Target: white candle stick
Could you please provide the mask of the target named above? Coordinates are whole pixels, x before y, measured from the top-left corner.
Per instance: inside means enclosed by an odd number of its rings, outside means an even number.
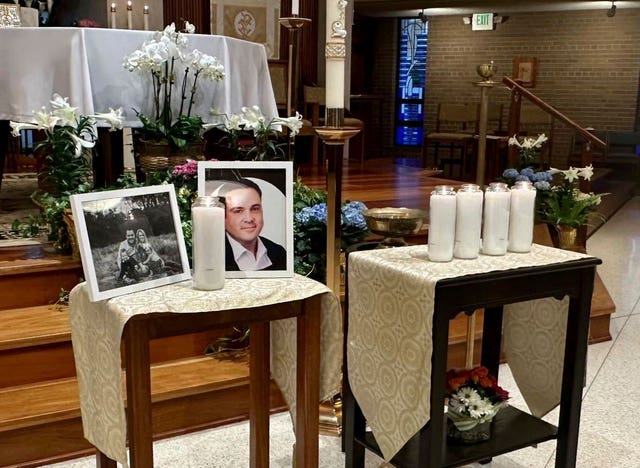
[[[111,3],[110,11],[111,15],[111,28],[114,29],[117,27],[116,22],[116,5],[115,3]]]
[[[292,0],[292,15],[299,15],[299,0]]]
[[[132,1],[129,0],[127,3],[127,28],[131,30],[132,28],[133,30],[132,12],[133,8],[132,5]]]
[[[508,250],[512,252],[525,253],[531,250],[533,235],[534,216],[535,204],[536,190],[530,182],[522,181],[518,181],[511,190],[509,229]]]
[[[150,30],[149,29],[149,7],[148,5],[144,5],[143,13],[144,29],[146,31]]]
[[[478,257],[480,248],[480,244],[482,217],[483,193],[476,184],[463,184],[456,194],[456,216],[454,257],[464,259],[473,259]]]
[[[491,183],[485,192],[483,232],[482,241],[482,253],[486,255],[503,255],[507,252],[509,224],[510,196],[510,192],[506,184],[502,183]]]
[[[456,196],[452,186],[436,186],[435,190],[431,193],[430,202],[428,245],[428,252],[429,260],[437,262],[447,262],[452,260],[455,237],[456,207]]]
[[[326,47],[325,51],[326,61],[326,77],[325,81],[326,95],[326,108],[339,109],[344,108],[344,96],[345,62],[346,55],[345,38],[347,33],[345,27],[345,8],[347,4],[347,0],[327,0],[326,7],[326,16],[327,20],[326,35]]]
[[[193,287],[201,290],[214,290],[223,288],[225,277],[225,209],[216,197],[199,197],[192,208],[193,235]]]

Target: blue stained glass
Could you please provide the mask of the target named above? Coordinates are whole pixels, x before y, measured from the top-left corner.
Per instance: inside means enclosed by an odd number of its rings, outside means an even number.
[[[396,126],[396,136],[395,141],[397,145],[410,146],[421,146],[423,143],[423,127],[416,127]]]

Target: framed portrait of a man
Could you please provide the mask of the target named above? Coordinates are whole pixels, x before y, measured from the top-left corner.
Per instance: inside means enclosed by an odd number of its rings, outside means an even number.
[[[291,162],[202,161],[198,163],[198,196],[218,196],[225,206],[225,269],[227,278],[291,277],[293,273],[293,166]]]
[[[72,195],[70,199],[85,278],[89,287],[90,299],[95,301],[186,280],[191,277],[175,192],[173,184]]]

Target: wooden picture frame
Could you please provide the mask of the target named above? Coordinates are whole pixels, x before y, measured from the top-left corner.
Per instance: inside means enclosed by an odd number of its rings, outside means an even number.
[[[174,185],[164,185],[72,195],[70,199],[81,256],[84,275],[92,302],[190,279],[191,275],[179,214]]]
[[[225,204],[226,245],[225,250],[226,259],[225,264],[226,278],[245,278],[290,277],[294,276],[293,219],[293,163],[289,161],[256,162],[252,161],[200,161],[198,165],[198,196],[219,196]],[[245,203],[238,195],[240,189],[254,197]],[[252,243],[258,239],[257,255],[246,258],[256,246]],[[231,199],[230,192],[236,192]],[[241,220],[240,215],[247,218]]]
[[[537,71],[537,59],[534,57],[517,57],[513,59],[512,78],[523,87],[535,87]]]

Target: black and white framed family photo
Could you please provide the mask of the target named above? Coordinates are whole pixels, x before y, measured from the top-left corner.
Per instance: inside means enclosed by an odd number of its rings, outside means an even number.
[[[218,196],[225,203],[225,269],[227,278],[291,277],[294,273],[293,268],[294,255],[293,242],[293,162],[279,162],[204,161],[198,163],[198,192],[200,196]]]
[[[81,194],[71,196],[71,205],[78,237],[84,274],[88,285],[91,300],[95,301],[185,280],[191,277],[186,249],[180,222],[177,202],[173,184]]]

